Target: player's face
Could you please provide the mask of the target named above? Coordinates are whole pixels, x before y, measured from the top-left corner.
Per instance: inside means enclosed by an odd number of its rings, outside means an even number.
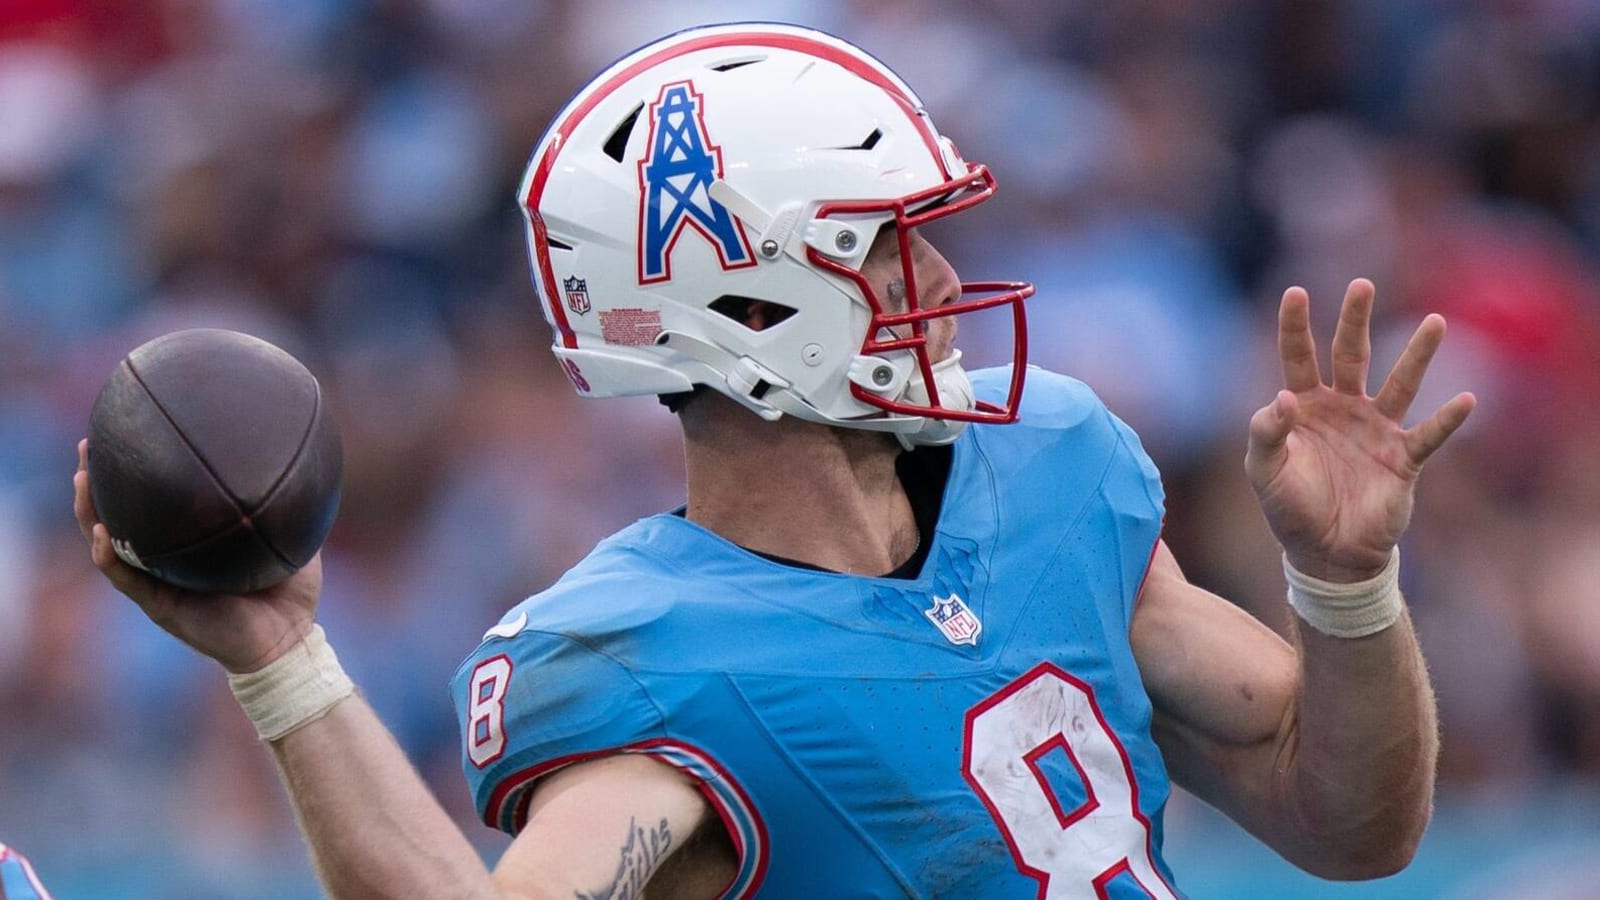
[[[886,313],[905,312],[908,307],[908,287],[896,229],[888,227],[881,229],[862,266],[861,272],[876,293],[879,301]],[[948,261],[916,230],[912,230],[910,238],[911,265],[919,309],[934,309],[961,298],[960,278]],[[936,362],[949,356],[954,347],[957,328],[955,316],[944,316],[928,320],[926,328],[930,358]],[[905,325],[893,329],[901,336],[908,335],[912,327]]]

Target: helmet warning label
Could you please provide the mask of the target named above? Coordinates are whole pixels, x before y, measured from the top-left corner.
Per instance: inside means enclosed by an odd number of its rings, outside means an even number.
[[[654,344],[663,329],[660,311],[640,308],[614,308],[599,311],[602,339],[608,344],[623,346],[646,346]]]

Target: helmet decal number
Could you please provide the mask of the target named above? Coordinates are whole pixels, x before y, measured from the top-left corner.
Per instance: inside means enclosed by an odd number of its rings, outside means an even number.
[[[570,359],[560,359],[561,367],[576,390],[582,393],[590,393],[593,389],[576,363]]]
[[[648,153],[638,164],[641,192],[639,234],[639,283],[643,285],[671,280],[671,253],[687,224],[713,245],[724,270],[753,266],[757,263],[746,234],[727,208],[710,197],[710,185],[723,174],[721,148],[711,142],[704,120],[704,99],[689,80],[665,84],[649,110],[650,136]]]

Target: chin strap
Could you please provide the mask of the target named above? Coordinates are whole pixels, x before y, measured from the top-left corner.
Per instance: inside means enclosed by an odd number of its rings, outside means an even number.
[[[738,357],[708,342],[681,332],[665,332],[663,344],[698,359],[710,369],[723,375],[724,387],[712,386],[766,420],[773,421],[786,414],[805,420],[837,426],[894,433],[904,449],[953,443],[965,428],[966,422],[921,416],[895,415],[846,421],[828,420],[790,390],[790,383],[746,357]],[[950,356],[931,365],[942,408],[966,411],[975,408],[975,394],[969,377],[961,366],[961,352],[955,349]],[[902,401],[915,405],[930,406],[930,397],[919,372],[913,368],[900,395]],[[757,385],[765,383],[766,387],[758,392]]]
[[[696,358],[712,372],[722,375],[724,386],[707,385],[733,399],[767,421],[775,421],[787,411],[771,401],[778,394],[787,393],[788,382],[746,357],[736,356],[709,342],[680,331],[666,331],[657,343]],[[763,383],[768,386],[758,392],[758,386]]]

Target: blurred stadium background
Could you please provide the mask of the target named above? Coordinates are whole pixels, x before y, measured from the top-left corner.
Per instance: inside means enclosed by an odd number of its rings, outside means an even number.
[[[1380,285],[1379,368],[1427,310],[1448,314],[1452,330],[1421,405],[1470,387],[1481,410],[1424,476],[1404,574],[1443,709],[1444,751],[1438,817],[1414,867],[1395,879],[1350,888],[1301,877],[1191,798],[1175,797],[1168,815],[1170,859],[1194,898],[1600,898],[1600,319],[1600,2],[1589,0],[785,0],[673,0],[11,0],[0,5],[0,838],[28,853],[60,898],[310,898],[318,893],[274,772],[213,668],[156,631],[94,574],[68,513],[73,450],[99,382],[127,349],[163,331],[206,324],[253,331],[294,351],[324,378],[344,428],[348,476],[343,513],[328,549],[324,619],[349,668],[447,805],[491,856],[502,844],[468,809],[446,683],[457,662],[505,607],[549,582],[602,535],[681,499],[676,423],[650,400],[579,403],[553,364],[528,280],[513,193],[524,158],[565,96],[612,58],[657,34],[700,21],[769,18],[819,25],[858,42],[896,66],[924,95],[944,131],[999,173],[1001,196],[947,231],[943,248],[967,277],[1031,277],[1034,361],[1086,379],[1145,437],[1169,487],[1169,538],[1191,576],[1283,627],[1278,561],[1240,470],[1247,417],[1275,388],[1271,331],[1278,292],[1292,282],[1309,286],[1325,339],[1344,282],[1368,274]]]

